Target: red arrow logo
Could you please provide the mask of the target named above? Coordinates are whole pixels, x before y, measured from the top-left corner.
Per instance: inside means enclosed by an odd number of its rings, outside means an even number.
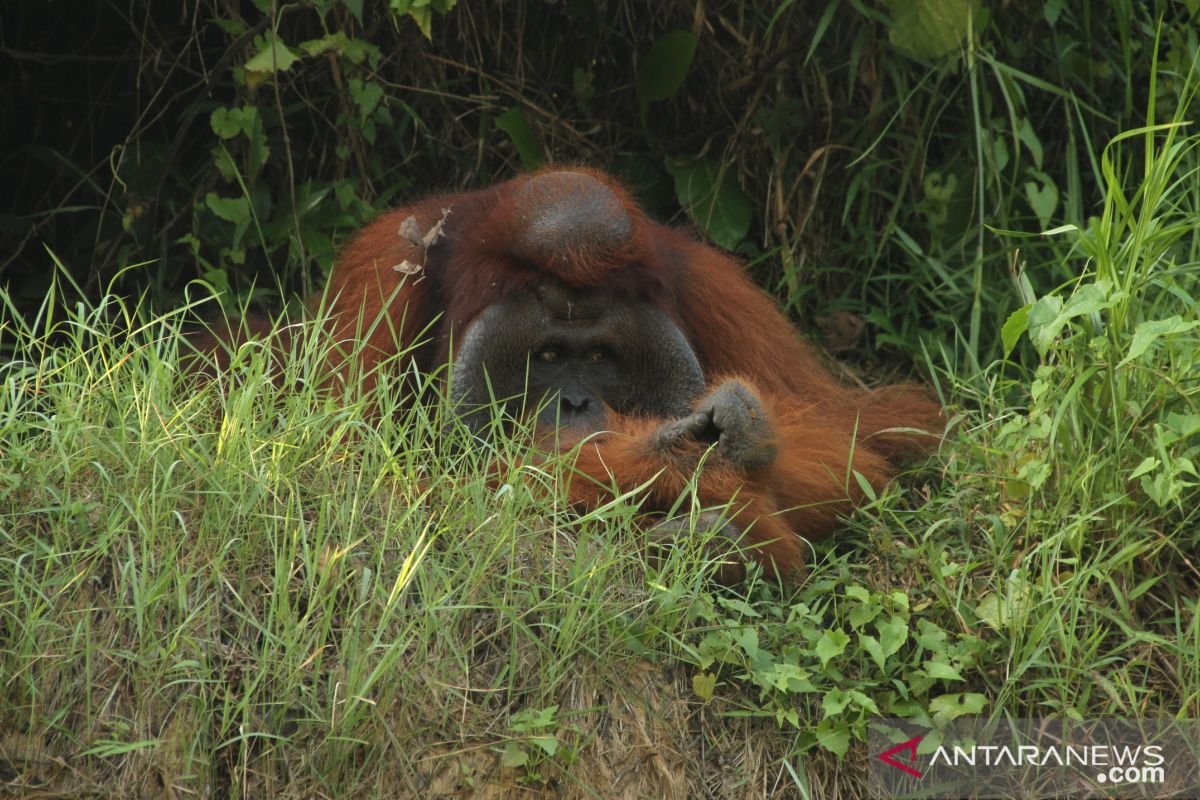
[[[891,757],[903,751],[910,751],[908,759],[909,764],[916,763],[918,745],[922,740],[923,736],[917,736],[878,755],[883,762],[917,778],[921,778],[923,773],[906,764],[895,760]]]

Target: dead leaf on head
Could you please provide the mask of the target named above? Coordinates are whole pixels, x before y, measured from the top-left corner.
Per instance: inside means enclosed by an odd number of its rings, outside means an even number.
[[[451,211],[448,207],[442,210],[442,216],[430,229],[424,236],[421,241],[425,248],[432,246],[437,241],[444,236],[443,229],[446,221]]]
[[[410,215],[402,221],[399,230],[399,236],[405,239],[415,246],[421,246],[423,243],[423,235],[415,216]]]

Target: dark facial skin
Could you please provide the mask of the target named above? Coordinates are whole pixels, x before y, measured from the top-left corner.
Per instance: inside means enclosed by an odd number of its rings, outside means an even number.
[[[552,398],[539,415],[538,424],[588,432],[603,429],[608,408],[623,414],[676,418],[689,414],[705,388],[703,375],[694,353],[677,326],[649,304],[602,289],[570,289],[555,281],[546,280],[512,293],[488,308],[467,330],[458,348],[451,388],[452,398],[468,407],[485,405],[491,397],[508,402],[510,412],[520,413],[522,400],[530,410],[543,398]]]

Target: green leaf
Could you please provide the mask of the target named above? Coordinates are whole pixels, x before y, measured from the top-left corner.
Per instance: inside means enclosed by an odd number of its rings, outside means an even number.
[[[754,607],[742,599],[735,597],[718,597],[717,602],[725,609],[732,612],[741,617],[750,618],[758,618],[762,616]]]
[[[639,103],[643,110],[650,103],[669,99],[678,91],[686,77],[693,59],[698,41],[697,37],[686,31],[678,30],[666,33],[656,41],[639,65],[637,75],[637,92]]]
[[[1061,331],[1063,322],[1060,317],[1063,305],[1062,300],[1056,296],[1050,295],[1038,299],[1030,306],[1027,316],[1027,326],[1030,338],[1038,353],[1044,357]]]
[[[1126,364],[1143,355],[1153,343],[1164,337],[1186,332],[1194,329],[1200,325],[1200,320],[1193,320],[1185,322],[1180,315],[1175,315],[1166,319],[1142,322],[1136,328],[1127,356],[1122,360],[1121,365]]]
[[[244,130],[241,109],[235,109],[220,107],[215,109],[210,116],[210,127],[221,139],[231,139]]]
[[[361,25],[363,21],[363,0],[343,0],[343,3],[353,16],[357,22]]]
[[[869,501],[873,502],[877,500],[877,496],[874,488],[866,477],[857,470],[853,470],[852,473],[855,480],[864,496]]]
[[[731,169],[722,170],[716,162],[710,159],[689,163],[678,162],[670,159],[666,162],[667,171],[674,177],[677,198],[689,215],[717,245],[732,250],[743,240],[749,231],[752,213],[750,202],[741,190]]]
[[[853,700],[858,707],[867,712],[876,716],[880,715],[880,711],[874,700],[859,690],[852,689],[848,693],[849,697]]]
[[[359,109],[360,120],[365,121],[378,106],[384,95],[382,87],[375,81],[363,81],[359,79],[352,79],[346,82],[351,95]]]
[[[555,719],[559,706],[555,704],[541,709],[527,709],[517,713],[512,716],[509,723],[509,730],[528,731],[552,726],[556,724]]]
[[[529,762],[529,757],[527,753],[517,741],[508,741],[505,746],[501,758],[501,766],[508,768],[517,768],[525,765]]]
[[[849,636],[840,630],[832,629],[827,629],[822,635],[816,646],[815,651],[822,663],[825,667],[831,659],[842,654],[850,640]]]
[[[755,661],[759,659],[760,654],[758,629],[750,627],[741,627],[734,635],[734,639],[750,661]]]
[[[845,588],[845,593],[847,597],[859,600],[862,603],[867,603],[870,598],[870,591],[864,587],[856,585],[852,585]]]
[[[397,15],[406,14],[414,20],[425,37],[431,40],[432,12],[436,11],[443,15],[453,8],[458,0],[391,0],[390,5],[392,12]]]
[[[880,634],[880,646],[885,658],[894,655],[909,638],[907,621],[900,617],[896,616],[887,621],[877,620],[875,624]]]
[[[705,701],[710,700],[714,694],[717,681],[715,673],[703,672],[693,675],[692,680],[692,684],[693,692],[700,698]]]
[[[1071,295],[1063,309],[1063,318],[1068,319],[1097,312],[1110,307],[1116,296],[1110,296],[1110,286],[1107,280],[1099,280],[1094,283],[1081,285]]]
[[[987,700],[984,695],[976,693],[954,693],[940,696],[931,700],[929,708],[930,713],[937,721],[950,721],[965,715],[979,714],[987,704]]]
[[[997,630],[1007,629],[1024,620],[1032,605],[1032,596],[1034,589],[1027,579],[1019,575],[1011,575],[1006,581],[1004,592],[992,592],[984,596],[976,606],[975,610],[980,619]]]
[[[111,758],[146,749],[154,749],[166,740],[160,739],[152,739],[124,742],[108,739],[101,739],[92,747],[82,752],[80,756],[98,756],[104,758]]]
[[[285,45],[280,39],[272,37],[271,41],[262,48],[243,65],[246,71],[267,75],[277,71],[288,71],[299,58],[296,54]]]
[[[206,204],[213,213],[221,219],[233,223],[244,223],[249,221],[249,203],[245,197],[229,198],[221,198],[212,191],[206,194]]]
[[[1189,414],[1185,415],[1172,412],[1168,414],[1167,425],[1180,439],[1188,437],[1200,431],[1200,414]]]
[[[882,647],[876,638],[867,634],[860,634],[860,643],[863,649],[870,655],[881,671],[885,669],[886,663],[886,659]]]
[[[543,161],[541,148],[526,118],[521,110],[515,107],[509,109],[497,118],[494,123],[495,127],[507,133],[515,147],[525,169],[533,170],[539,167]]]
[[[919,59],[935,60],[965,46],[969,33],[973,31],[976,37],[986,25],[987,18],[979,0],[884,0],[892,17],[888,38],[895,47]]]
[[[816,729],[816,737],[818,742],[822,747],[840,757],[845,755],[848,750],[850,741],[849,726],[846,722],[826,718],[819,723]]]
[[[848,616],[848,620],[854,629],[860,629],[868,622],[875,618],[882,610],[882,606],[876,603],[866,603],[852,608]]]
[[[1041,170],[1043,163],[1043,150],[1042,145],[1028,118],[1022,118],[1019,123],[1017,132],[1019,140],[1030,153],[1033,158],[1036,169]]]
[[[309,56],[317,56],[329,51],[342,52],[349,40],[344,32],[338,31],[320,38],[304,41],[299,44],[299,49]]]
[[[942,629],[927,620],[921,619],[918,623],[918,633],[915,640],[919,646],[936,653],[942,653],[946,651],[948,634]]]
[[[1059,192],[1052,178],[1044,173],[1032,169],[1028,171],[1036,180],[1026,181],[1023,187],[1026,199],[1039,221],[1041,227],[1045,229],[1049,227],[1052,216],[1057,207],[1059,199]]]
[[[1129,474],[1129,479],[1134,479],[1147,474],[1159,467],[1161,462],[1153,456],[1148,456]]]
[[[1005,358],[1011,353],[1020,337],[1028,328],[1028,316],[1032,304],[1028,304],[1011,313],[1003,325],[1001,331]]]
[[[842,690],[835,688],[825,693],[822,700],[822,708],[826,717],[833,716],[840,714],[850,702],[850,695]]]
[[[561,744],[555,736],[543,735],[530,737],[529,741],[551,757],[556,754]]]
[[[927,660],[924,664],[924,670],[927,676],[936,680],[963,680],[959,670],[950,664],[931,660]]]
[[[1039,354],[1044,357],[1066,324],[1072,319],[1109,308],[1121,297],[1121,293],[1111,293],[1108,281],[1100,280],[1077,288],[1065,304],[1058,296],[1050,295],[1039,299],[1029,308],[1027,319],[1030,338]]]

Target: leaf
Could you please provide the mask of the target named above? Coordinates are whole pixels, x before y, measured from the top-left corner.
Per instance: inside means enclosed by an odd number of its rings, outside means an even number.
[[[1100,280],[1093,283],[1081,285],[1074,291],[1064,307],[1063,312],[1064,317],[1068,319],[1097,312],[1110,307],[1114,298],[1110,296],[1110,284],[1105,280]]]
[[[528,709],[518,712],[511,717],[509,724],[509,729],[519,731],[528,731],[552,726],[556,724],[555,719],[559,706],[555,704],[541,709]]]
[[[839,756],[844,756],[848,750],[850,741],[849,726],[845,721],[826,719],[820,722],[815,730],[817,741],[822,747]]]
[[[845,593],[847,597],[859,600],[862,603],[867,603],[870,598],[869,590],[864,587],[856,585],[850,585],[845,588]]]
[[[722,607],[738,616],[746,618],[758,618],[763,616],[747,602],[737,597],[718,597],[717,601]]]
[[[673,96],[683,84],[693,60],[698,41],[697,37],[687,31],[677,30],[666,33],[656,41],[639,65],[637,75],[637,96],[644,115],[646,106],[650,103],[666,100]]]
[[[1026,617],[1032,605],[1033,588],[1027,579],[1020,575],[1012,575],[1007,579],[1004,592],[990,592],[977,605],[975,610],[979,618],[995,629],[1002,630],[1011,628]]]
[[[345,33],[338,31],[320,38],[304,41],[299,44],[299,49],[309,56],[316,56],[330,51],[341,53],[349,41]]]
[[[674,177],[677,199],[692,218],[717,245],[731,250],[743,240],[749,231],[752,216],[750,203],[738,185],[732,170],[721,170],[718,164],[710,159],[685,164],[672,160],[666,162],[667,171]]]
[[[750,661],[758,661],[760,654],[758,629],[750,627],[741,627],[734,635],[734,639],[743,652]]]
[[[442,208],[442,215],[436,223],[434,223],[421,239],[422,246],[427,249],[440,239],[444,237],[444,226],[448,217],[451,212],[451,208]]]
[[[494,126],[508,134],[515,147],[525,169],[530,170],[537,169],[543,161],[541,148],[526,118],[521,110],[515,107],[509,109],[495,119]]]
[[[822,700],[822,708],[826,717],[835,716],[841,713],[850,702],[851,698],[849,694],[839,689],[835,688],[825,693]]]
[[[874,700],[859,690],[852,689],[848,693],[851,699],[855,702],[858,707],[867,712],[876,716],[880,715],[880,711]]]
[[[880,634],[880,646],[885,658],[894,655],[908,639],[908,626],[906,620],[897,616],[886,622],[876,619],[876,627]]]
[[[857,470],[853,470],[852,474],[861,491],[868,501],[875,502],[877,498],[874,488],[866,477]]]
[[[215,108],[210,117],[210,127],[221,139],[230,139],[234,137],[244,129],[239,109],[234,109],[223,107]]]
[[[273,37],[269,43],[264,46],[243,65],[246,71],[267,75],[279,71],[287,71],[299,60],[298,56],[283,43],[280,39]]]
[[[927,620],[921,619],[918,623],[918,633],[916,637],[917,644],[921,647],[936,653],[944,653],[947,648],[947,641],[948,635],[946,631]]]
[[[530,737],[529,741],[551,757],[555,755],[560,748],[561,744],[555,736],[544,735]]]
[[[1175,315],[1166,319],[1142,322],[1136,328],[1127,356],[1122,360],[1121,365],[1127,364],[1145,353],[1153,343],[1164,337],[1186,332],[1194,329],[1200,325],[1200,320],[1193,320],[1185,322],[1180,315]]]
[[[423,234],[415,216],[411,215],[401,222],[398,235],[414,246],[421,246],[423,239]]]
[[[833,658],[842,654],[850,640],[849,636],[840,630],[832,629],[827,629],[822,635],[816,646],[815,651],[824,666]]]
[[[1161,462],[1153,456],[1148,456],[1130,473],[1129,478],[1131,480],[1145,475],[1158,468]]]
[[[853,628],[860,629],[868,622],[875,618],[882,610],[882,606],[876,603],[868,603],[852,608],[848,616],[848,620]]]
[[[152,739],[124,742],[108,739],[100,739],[94,746],[82,752],[80,756],[88,756],[92,755],[104,758],[111,758],[146,749],[152,749],[163,743],[164,739]]]
[[[1065,0],[1046,0],[1043,9],[1043,17],[1052,28],[1065,8]]]
[[[951,721],[965,715],[980,713],[987,704],[987,700],[984,695],[976,693],[956,693],[939,696],[930,701],[929,713],[938,721]]]
[[[919,59],[936,60],[966,45],[968,34],[972,31],[977,35],[986,25],[986,16],[978,0],[884,0],[892,17],[888,38],[895,47]]]
[[[1120,292],[1112,293],[1107,281],[1102,280],[1079,286],[1065,304],[1055,294],[1040,298],[1028,309],[1027,320],[1030,338],[1039,354],[1044,357],[1066,324],[1072,319],[1110,308],[1121,296]]]
[[[927,676],[936,680],[963,680],[959,670],[951,665],[941,662],[931,660],[927,660],[924,664],[924,670]]]
[[[361,25],[363,21],[363,0],[343,0],[343,3],[353,16],[357,22]]]
[[[860,643],[863,649],[867,651],[881,671],[885,669],[886,659],[879,641],[874,637],[867,634],[860,634]]]
[[[427,39],[431,39],[432,27],[432,12],[436,11],[443,15],[453,8],[458,0],[391,0],[390,5],[393,14],[406,14],[415,21],[422,33]]]
[[[1011,313],[1003,325],[1001,331],[1005,358],[1011,353],[1022,334],[1028,330],[1028,316],[1032,304],[1028,304]]]
[[[249,222],[249,203],[245,197],[231,198],[221,198],[212,191],[206,194],[206,203],[216,216],[223,220],[234,223]]]
[[[1018,139],[1030,153],[1033,158],[1036,169],[1041,170],[1043,162],[1043,150],[1042,145],[1028,118],[1021,118],[1017,131]]]
[[[517,741],[508,741],[505,746],[501,758],[501,766],[508,768],[517,768],[525,765],[529,762],[529,757],[527,753]]]
[[[360,120],[364,121],[376,110],[384,95],[382,87],[375,81],[364,81],[357,79],[351,79],[347,83],[351,95],[359,109]]]
[[[1026,199],[1039,221],[1041,227],[1045,229],[1049,227],[1052,216],[1057,207],[1059,199],[1059,192],[1051,177],[1041,172],[1034,170],[1029,170],[1030,174],[1037,180],[1026,181],[1023,188]]]
[[[715,673],[703,672],[693,675],[692,680],[692,684],[693,692],[704,701],[709,701],[714,695],[717,679]]]
[[[1200,414],[1191,414],[1185,415],[1172,412],[1168,414],[1167,425],[1171,430],[1175,432],[1180,439],[1188,437],[1200,431]]]

